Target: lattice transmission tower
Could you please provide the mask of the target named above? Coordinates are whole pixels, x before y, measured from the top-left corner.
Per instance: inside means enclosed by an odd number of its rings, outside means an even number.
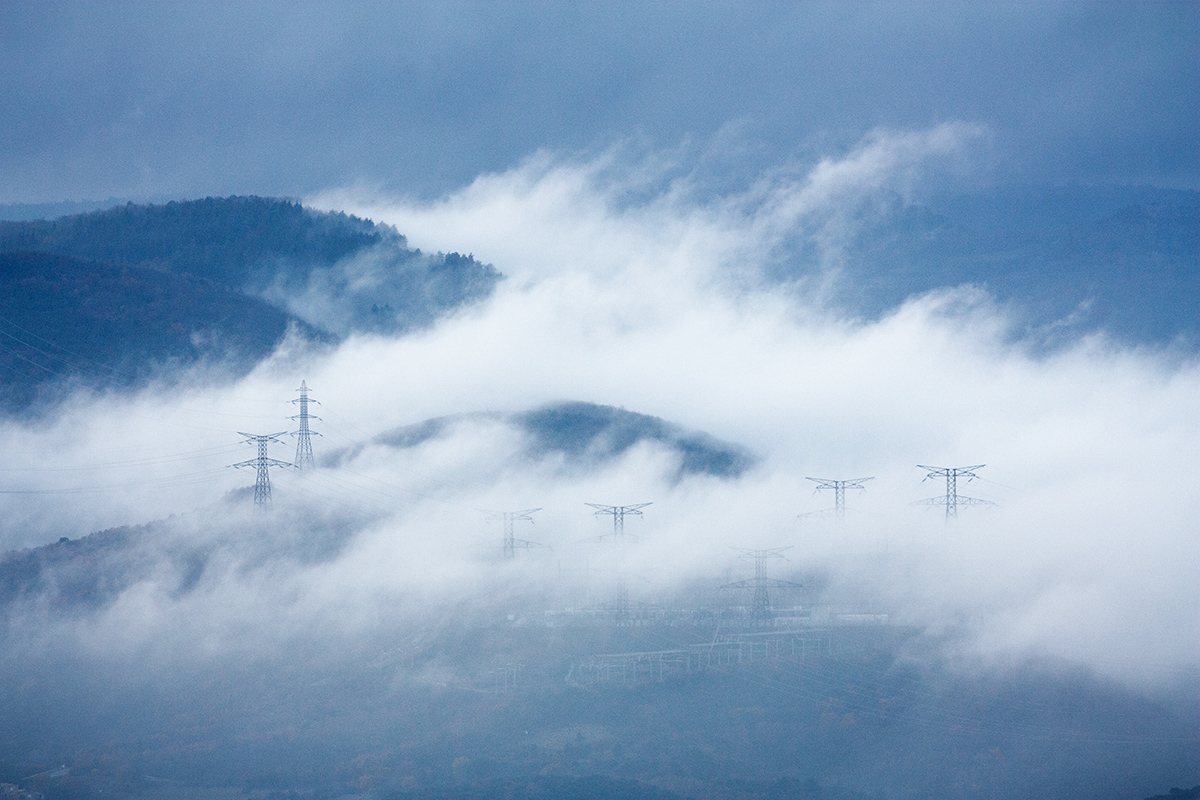
[[[613,516],[613,533],[602,535],[598,539],[603,539],[610,535],[617,542],[625,542],[632,537],[626,535],[624,525],[626,516],[643,516],[641,509],[653,504],[648,502],[633,505],[617,506],[589,503],[584,504],[595,509],[594,516]],[[632,624],[632,617],[630,611],[628,579],[622,576],[615,588],[612,609],[618,626],[628,626]]]
[[[245,444],[257,444],[257,458],[229,465],[234,468],[245,468],[252,467],[256,469],[256,479],[254,497],[254,505],[255,511],[265,511],[271,509],[271,487],[269,475],[269,467],[293,468],[293,464],[268,457],[268,443],[283,443],[278,437],[283,436],[286,432],[264,435],[251,434],[239,431],[239,435],[246,437]]]
[[[945,506],[945,520],[957,518],[959,506],[995,506],[993,502],[959,494],[957,490],[957,482],[960,477],[966,478],[968,482],[978,477],[974,471],[986,466],[982,464],[965,467],[939,467],[923,465],[916,465],[921,469],[927,470],[928,474],[923,481],[933,478],[944,477],[946,482],[946,490],[944,496],[931,498],[917,502],[918,505]]]
[[[309,403],[319,404],[319,402],[310,398],[306,381],[302,381],[301,387],[297,390],[300,394],[299,398],[289,401],[299,406],[300,413],[289,418],[299,422],[299,430],[292,434],[296,439],[296,452],[294,465],[298,469],[313,469],[315,465],[313,456],[310,435],[321,435],[315,431],[310,431],[309,420],[320,420],[320,418],[309,414],[308,409]]]
[[[835,504],[834,510],[836,519],[844,519],[846,506],[845,501],[846,488],[865,491],[864,483],[874,479],[869,477],[855,479],[839,480],[809,477],[805,479],[817,483],[816,492],[828,489],[834,490]]]
[[[626,516],[643,516],[641,509],[653,503],[644,503],[625,506],[614,506],[589,503],[584,504],[595,509],[594,516],[603,516],[608,515],[613,517],[613,523],[614,527],[612,536],[619,540],[625,537],[624,523]]]
[[[526,549],[546,546],[539,543],[515,538],[514,533],[514,522],[519,521],[528,521],[533,524],[532,514],[542,509],[534,508],[517,511],[510,511],[488,512],[488,521],[502,521],[504,526],[503,541],[503,555],[507,558],[514,558],[516,549]]]
[[[762,623],[772,618],[772,611],[769,593],[770,588],[803,588],[802,584],[784,580],[769,578],[766,574],[766,562],[770,559],[786,559],[782,554],[791,546],[778,548],[755,550],[736,548],[742,553],[741,558],[755,560],[755,578],[724,584],[721,589],[753,589],[751,609],[751,620],[756,623]]]

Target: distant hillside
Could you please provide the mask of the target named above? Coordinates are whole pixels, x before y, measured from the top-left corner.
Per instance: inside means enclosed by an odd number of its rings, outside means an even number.
[[[1063,197],[1048,190],[1011,196],[960,198],[973,212],[946,213],[919,205],[906,205],[897,197],[881,197],[876,208],[859,219],[859,227],[843,253],[839,300],[850,312],[869,315],[883,314],[910,296],[941,287],[968,283],[983,286],[1022,317],[1029,335],[1053,343],[1055,337],[1102,329],[1125,341],[1165,343],[1180,339],[1189,346],[1200,346],[1200,193],[1158,192],[1171,202],[1141,202],[1113,208],[1121,194],[1079,191]],[[1155,199],[1155,192],[1129,192],[1131,199]],[[816,253],[802,253],[799,262],[812,262]],[[786,269],[781,277],[793,277]]]
[[[0,608],[24,601],[45,603],[54,609],[69,609],[76,606],[100,607],[140,580],[144,580],[151,564],[144,556],[136,554],[136,548],[155,525],[115,528],[72,540],[65,538],[56,543],[30,549],[9,552],[0,555]]]
[[[0,252],[31,251],[139,265],[153,265],[172,273],[197,277],[260,297],[318,327],[342,336],[353,331],[399,332],[426,325],[445,312],[488,296],[501,276],[494,268],[457,253],[429,255],[408,247],[405,238],[392,228],[340,213],[316,212],[290,200],[255,197],[228,197],[153,205],[128,205],[49,221],[0,222]]]
[[[399,333],[429,325],[442,315],[489,296],[502,276],[492,267],[456,253],[430,255],[411,248],[395,229],[343,214],[312,211],[292,201],[253,197],[233,197],[153,205],[128,205],[49,221],[0,222],[0,406],[19,409],[71,382],[93,385],[131,385],[170,364],[190,364],[202,359],[221,360],[243,369],[270,353],[292,322],[312,339],[331,340],[356,332]]]
[[[284,335],[289,324],[295,324],[312,339],[328,337],[268,303],[211,281],[150,267],[85,260],[45,253],[0,253],[0,407],[19,408],[77,382],[98,387],[131,385],[167,367],[185,365],[206,359],[244,368],[269,354]]]
[[[395,447],[408,448],[449,433],[458,424],[467,420],[492,419],[511,425],[524,433],[527,443],[522,456],[540,458],[552,453],[560,454],[573,466],[594,466],[618,457],[640,442],[647,441],[657,442],[678,453],[680,460],[678,476],[704,474],[727,478],[739,477],[757,462],[757,458],[743,447],[716,439],[702,432],[690,431],[659,418],[613,407],[581,402],[566,402],[524,412],[508,414],[485,412],[436,418],[381,434],[375,438],[377,442]]]

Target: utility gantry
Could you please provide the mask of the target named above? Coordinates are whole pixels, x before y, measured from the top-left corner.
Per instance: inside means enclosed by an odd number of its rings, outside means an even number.
[[[641,509],[653,504],[649,502],[640,504],[617,506],[589,503],[584,504],[594,509],[594,516],[613,516],[613,534],[605,534],[596,538],[601,539],[611,535],[616,542],[625,543],[629,537],[625,535],[624,524],[626,516],[643,516]],[[617,583],[612,609],[618,626],[628,626],[632,624],[630,609],[628,581],[623,575]]]
[[[238,432],[242,436],[246,437],[244,443],[257,445],[257,458],[229,465],[234,468],[253,467],[257,470],[254,497],[254,507],[256,512],[269,510],[272,504],[269,474],[269,467],[294,468],[293,464],[268,457],[268,443],[283,443],[279,438],[287,433],[283,432],[265,435],[261,435]]]
[[[756,550],[737,548],[742,554],[741,558],[755,560],[755,578],[724,584],[721,589],[739,589],[752,588],[751,620],[758,625],[771,619],[772,615],[769,593],[770,588],[803,588],[802,584],[779,579],[767,578],[766,573],[766,560],[778,558],[786,560],[783,554],[790,546],[777,548]]]
[[[809,477],[805,479],[817,483],[816,492],[828,489],[833,489],[835,498],[835,517],[840,520],[845,518],[845,493],[847,488],[865,491],[864,483],[874,479],[872,477],[842,480]]]
[[[311,445],[310,434],[321,435],[315,431],[310,431],[309,420],[320,420],[320,418],[309,414],[308,409],[309,402],[320,405],[318,401],[309,398],[306,382],[302,380],[301,387],[297,390],[300,394],[299,398],[289,401],[299,406],[300,414],[290,417],[290,420],[299,420],[299,430],[292,435],[296,437],[296,445],[295,468],[300,469],[313,469],[315,465]]]
[[[515,558],[515,550],[547,546],[535,542],[514,538],[514,522],[519,520],[533,522],[532,514],[542,509],[534,508],[517,511],[510,511],[488,512],[488,521],[502,521],[504,526],[503,555],[507,558]]]
[[[643,516],[641,509],[653,504],[649,502],[625,506],[614,506],[589,503],[584,504],[595,509],[594,516],[602,516],[609,515],[613,517],[614,530],[611,535],[620,541],[625,536],[624,527],[625,516]]]
[[[957,490],[957,480],[961,477],[966,478],[968,482],[978,477],[974,471],[986,466],[982,464],[964,467],[939,467],[923,465],[916,465],[921,469],[927,470],[928,474],[921,482],[933,478],[944,477],[946,482],[945,496],[931,498],[915,503],[919,505],[945,506],[945,518],[947,522],[952,518],[957,518],[959,505],[991,506],[996,505],[990,501],[969,497],[959,494]]]

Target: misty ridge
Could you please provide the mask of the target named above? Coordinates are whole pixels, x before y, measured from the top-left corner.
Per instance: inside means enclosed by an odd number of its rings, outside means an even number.
[[[873,139],[790,179],[770,176],[738,197],[698,198],[685,175],[661,174],[662,190],[642,193],[647,165],[536,158],[431,202],[333,192],[309,203],[245,197],[121,207],[50,221],[0,223],[6,414],[0,434],[13,467],[3,473],[6,554],[0,558],[0,780],[51,797],[604,797],[689,798],[1145,797],[1197,775],[1196,422],[1196,207],[1193,197],[1092,199],[1101,213],[1044,225],[982,223],[977,231],[905,197],[907,177],[966,145],[953,127]],[[265,467],[271,503],[255,503],[256,471],[228,469],[256,456],[241,434],[296,433],[294,395],[301,380],[312,387],[313,468]],[[949,518],[949,486],[918,465],[982,465],[958,483],[962,506]],[[810,478],[873,479],[837,498]],[[292,463],[295,440],[281,435],[267,456]]]
[[[243,373],[274,350],[291,327],[308,340],[330,344],[354,332],[398,333],[428,325],[445,313],[488,296],[501,276],[493,268],[456,253],[427,255],[411,248],[396,230],[342,214],[313,212],[292,201],[252,197],[234,197],[145,206],[132,204],[48,221],[0,222],[2,349],[5,403],[18,409],[61,384],[129,387],[202,362]]]

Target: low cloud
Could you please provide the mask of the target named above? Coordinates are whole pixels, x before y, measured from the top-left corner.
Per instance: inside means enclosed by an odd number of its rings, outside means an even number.
[[[7,545],[20,546],[207,506],[248,479],[224,466],[252,455],[235,433],[284,430],[288,399],[303,377],[323,404],[316,450],[360,444],[353,458],[306,476],[278,472],[272,554],[252,564],[240,546],[221,547],[206,577],[181,594],[177,577],[152,572],[97,614],[125,632],[202,631],[178,637],[216,650],[247,639],[247,631],[317,629],[339,636],[454,603],[493,603],[543,586],[559,602],[602,602],[606,578],[597,576],[585,591],[575,575],[624,576],[635,599],[668,597],[698,582],[716,585],[745,566],[731,547],[790,547],[778,575],[821,576],[808,598],[887,609],[896,619],[948,634],[964,662],[1004,663],[1032,657],[1078,662],[1141,687],[1181,685],[1199,670],[1200,607],[1192,573],[1197,560],[1200,365],[1155,351],[1118,347],[1096,335],[1039,355],[1014,340],[1009,315],[977,287],[951,287],[911,299],[873,323],[841,319],[822,303],[819,288],[833,265],[816,261],[807,293],[755,280],[793,236],[823,238],[823,253],[836,249],[838,214],[882,189],[900,190],[961,155],[979,130],[949,124],[923,133],[877,133],[849,154],[828,158],[792,180],[774,176],[744,195],[699,201],[681,177],[633,200],[617,176],[644,187],[653,165],[611,153],[583,162],[542,154],[433,202],[329,192],[313,203],[393,224],[422,250],[472,252],[510,277],[490,300],[406,337],[354,336],[332,351],[310,351],[293,340],[237,385],[201,383],[83,400],[36,424],[7,420],[0,434],[6,450],[24,460],[26,488],[94,487],[89,495],[5,495]],[[525,458],[520,432],[491,418],[464,423],[413,448],[372,441],[375,434],[428,418],[483,410],[518,412],[568,398],[623,407],[745,446],[762,460],[738,479],[679,475],[678,453],[649,441],[591,470],[563,470],[559,454]],[[912,502],[943,492],[914,465],[980,465],[979,479],[958,488],[997,506],[964,509],[956,523]],[[479,509],[544,508],[519,535],[552,546],[507,565],[494,558],[500,534]],[[805,477],[874,477],[841,526],[817,513],[831,504]],[[627,525],[641,538],[628,548],[603,548],[591,540],[612,526],[583,505],[654,502]],[[242,530],[220,511],[160,534],[190,548],[212,528]],[[303,542],[330,529],[345,533],[306,557]]]

